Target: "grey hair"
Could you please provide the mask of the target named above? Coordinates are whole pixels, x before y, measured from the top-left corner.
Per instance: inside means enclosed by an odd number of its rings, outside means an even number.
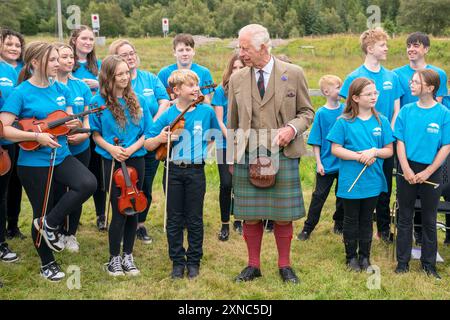
[[[249,24],[251,25],[244,26],[239,32],[239,37],[240,37],[244,34],[248,33],[251,34],[251,43],[253,47],[259,51],[260,49],[261,51],[261,47],[264,43],[268,49],[269,53],[270,53],[272,46],[272,42],[270,38],[270,35],[268,31],[264,26],[257,24]]]

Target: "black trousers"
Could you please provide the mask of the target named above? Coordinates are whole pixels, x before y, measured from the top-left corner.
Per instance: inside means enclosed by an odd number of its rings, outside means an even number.
[[[226,223],[230,221],[231,209],[232,180],[232,176],[229,171],[229,166],[226,162],[226,149],[218,149],[217,154],[218,168],[220,180],[219,200],[221,215],[221,222]]]
[[[52,188],[50,190],[48,201],[48,207],[46,216],[48,224],[52,227],[57,227],[62,225],[65,221],[65,216],[69,213],[66,208],[76,208],[83,204],[94,192],[97,186],[96,179],[84,165],[73,156],[68,156],[63,162],[54,167]],[[41,217],[49,169],[48,167],[36,167],[18,166],[18,175],[30,201],[33,211],[33,219]],[[42,238],[41,243],[37,251],[41,259],[42,265],[46,265],[54,260],[53,252]],[[56,183],[69,189],[56,203],[54,200],[54,187]],[[31,228],[32,240],[34,244],[38,234],[32,223]]]
[[[417,196],[420,196],[422,211],[422,238],[421,261],[423,265],[435,266],[436,262],[437,246],[437,233],[436,229],[437,209],[441,193],[442,187],[436,189],[432,186],[427,184],[416,184],[410,185],[402,176],[397,176],[399,210],[397,240],[397,259],[398,263],[406,264],[409,263],[411,257],[412,241],[413,225],[414,207]],[[416,174],[426,169],[428,165],[410,161],[409,162],[410,167]],[[442,169],[440,168],[427,180],[429,181],[442,184]]]
[[[8,191],[7,196],[7,208],[8,230],[15,229],[18,225],[19,215],[21,210],[22,192],[22,185],[18,176],[17,171],[17,162],[20,148],[18,144],[14,144],[15,157],[11,157],[12,164],[11,173],[11,177],[9,183]]]
[[[132,254],[134,245],[138,220],[138,214],[127,216],[120,214],[118,207],[118,199],[121,194],[121,190],[113,181],[111,191],[111,200],[112,216],[109,228],[109,248],[111,256],[115,256],[120,255],[120,244],[123,239],[123,253],[128,254]],[[130,158],[125,162],[127,166],[135,168],[138,174],[138,181],[137,186],[140,191],[142,189],[145,171],[145,162],[144,157],[136,157],[134,158]],[[109,185],[111,171],[112,161],[107,159],[103,158],[106,170],[105,171],[105,177]],[[121,167],[119,162],[115,161],[114,167],[114,171]]]
[[[443,185],[441,194],[444,198],[445,201],[450,201],[450,183],[448,183]],[[446,215],[445,213],[445,217],[446,223],[445,221],[446,227],[446,237],[450,239],[450,215],[448,212]]]
[[[376,211],[377,227],[378,232],[390,232],[390,219],[391,221],[390,212],[390,201],[392,190],[392,183],[394,163],[394,156],[384,160],[383,165],[383,171],[387,184],[388,192],[383,192],[379,195],[378,200],[376,207]]]
[[[152,201],[152,188],[153,182],[157,172],[160,161],[155,159],[155,152],[149,152],[144,156],[145,162],[145,172],[143,186],[143,191],[147,198],[148,202],[148,206],[143,212],[139,213],[138,220],[139,223],[143,223],[146,221],[148,214]]]
[[[106,193],[107,183],[105,178],[105,174],[106,169],[104,164],[102,158],[95,150],[96,145],[91,136],[90,143],[91,155],[89,165],[89,169],[94,175],[98,182],[97,189],[93,195],[94,203],[97,216],[105,216]]]
[[[325,203],[335,179],[336,180],[335,193],[336,195],[338,188],[338,173],[334,173],[326,174],[323,176],[317,173],[316,176],[316,182],[315,189],[312,195],[310,206],[308,212],[307,219],[304,226],[303,231],[310,233],[314,230],[319,221],[322,209]],[[336,207],[333,219],[336,225],[342,226],[344,218],[344,210],[343,203],[342,199],[336,196]]]
[[[203,207],[206,188],[206,183],[204,167],[200,165],[192,168],[181,168],[170,162],[169,171],[169,183],[167,193],[167,235],[169,250],[169,256],[174,265],[199,265],[203,254],[203,239],[204,235],[203,218]],[[188,249],[186,250],[183,245],[185,225],[187,229]],[[166,169],[165,169],[163,182],[165,182]]]
[[[373,234],[373,212],[376,206],[379,197],[370,197],[372,198],[358,199],[343,199],[344,211],[344,216],[343,233],[344,241],[353,241],[357,240],[362,241],[371,241]]]
[[[75,235],[77,231],[82,212],[82,204],[76,208],[67,216],[66,215],[66,220],[64,224],[61,229],[61,233],[65,235]],[[90,158],[90,147],[83,152],[74,156],[77,160],[78,159],[87,169],[89,164]],[[67,193],[67,187],[60,185],[55,184],[55,200],[56,202],[63,196],[66,191]]]
[[[8,188],[10,184],[10,179],[12,175],[12,168],[6,174],[0,177],[0,244],[6,242],[6,231],[7,209],[7,200]],[[13,163],[15,156],[15,145],[3,145],[2,148],[7,151]]]

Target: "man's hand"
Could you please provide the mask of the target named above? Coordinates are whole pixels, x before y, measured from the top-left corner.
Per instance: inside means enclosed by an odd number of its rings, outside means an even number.
[[[295,135],[295,131],[294,130],[291,126],[287,126],[279,129],[277,134],[272,142],[272,145],[277,145],[281,147],[285,147],[286,146],[291,142]]]

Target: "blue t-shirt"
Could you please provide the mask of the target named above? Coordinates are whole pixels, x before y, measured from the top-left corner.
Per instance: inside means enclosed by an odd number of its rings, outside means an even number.
[[[146,99],[140,95],[137,95],[140,105],[143,110],[143,115],[138,124],[134,123],[130,115],[128,108],[125,108],[125,115],[127,122],[125,128],[120,127],[115,120],[110,110],[106,109],[99,114],[93,114],[89,115],[89,120],[91,131],[96,131],[102,136],[105,141],[113,145],[115,137],[119,138],[121,146],[126,148],[132,145],[144,135],[146,134],[149,129],[154,123],[150,114],[150,110]],[[91,100],[91,105],[95,105],[102,106],[107,104],[105,100],[100,94],[96,94]],[[95,151],[101,156],[107,159],[111,160],[112,158],[109,152],[97,145]],[[147,152],[143,146],[130,157],[139,157],[144,156]],[[123,106],[125,106],[125,100],[121,97],[118,102]]]
[[[335,109],[330,109],[325,106],[319,108],[315,115],[314,120],[307,143],[311,145],[320,146],[320,158],[326,174],[338,172],[339,168],[339,159],[332,155],[331,150],[331,144],[327,137],[328,134],[335,123],[338,117],[340,117],[345,107],[341,102],[339,107]]]
[[[327,139],[342,146],[347,149],[355,152],[374,148],[382,148],[394,141],[392,130],[389,122],[386,117],[380,115],[381,126],[374,115],[369,120],[362,120],[358,117],[353,120],[347,120],[343,118],[338,119],[328,135]],[[368,167],[350,192],[348,190],[363,168],[363,164],[354,160],[339,160],[339,168],[338,189],[337,196],[346,199],[363,199],[377,196],[382,192],[387,192],[387,185],[383,170],[383,159],[377,158],[374,164]]]
[[[183,132],[179,134],[179,141],[173,141],[172,160],[176,162],[183,162],[187,164],[198,163],[204,162],[207,157],[207,149],[208,143],[213,138],[220,139],[222,135],[214,110],[209,105],[203,104],[199,104],[194,110],[184,113],[185,123]],[[164,127],[168,126],[182,112],[174,105],[164,112],[155,122],[146,136],[146,139],[158,136]]]
[[[450,108],[450,96],[445,96],[444,98],[443,96],[442,104],[448,108],[449,110]]]
[[[18,61],[16,66],[14,68],[18,75],[19,75],[24,65],[23,61]]]
[[[207,68],[194,63],[192,63],[190,70],[196,73],[200,80],[199,85],[200,87],[207,86],[213,84],[213,80],[212,76],[210,72]],[[178,64],[172,64],[161,69],[158,74],[158,77],[166,88],[168,87],[168,80],[173,71],[178,70]],[[200,91],[205,95],[210,93],[215,90],[212,88],[208,88]]]
[[[408,64],[402,67],[392,70],[397,74],[404,93],[400,100],[402,107],[407,104],[416,102],[420,99],[412,95],[410,87],[410,81],[412,80],[413,76],[416,71]],[[435,71],[439,74],[440,80],[440,85],[439,89],[437,93],[437,97],[443,97],[448,95],[447,84],[447,76],[444,70],[431,65],[427,65],[425,69],[431,69]]]
[[[45,119],[52,112],[59,110],[66,111],[67,106],[73,106],[70,90],[63,84],[56,82],[45,88],[36,87],[28,81],[24,81],[18,86],[13,91],[6,101],[1,112],[8,112],[14,114],[20,119],[25,119],[34,117],[37,119]],[[18,165],[32,167],[48,167],[50,163],[51,147],[41,147],[34,151],[27,151],[20,149],[18,161]],[[56,158],[55,165],[60,164],[70,153],[67,141],[67,136],[58,136],[58,143],[62,146],[56,150]]]
[[[216,88],[211,104],[213,107],[220,106],[223,108],[223,118],[222,120],[226,127],[227,123],[228,105],[228,99],[226,95],[222,85],[220,85]],[[223,136],[222,143],[216,142],[216,148],[219,149],[226,149],[226,140]]]
[[[85,111],[85,107],[88,106],[92,98],[92,94],[90,88],[82,81],[78,79],[70,79],[69,77],[67,84],[72,96],[73,104],[72,108],[74,115]],[[73,155],[77,155],[83,152],[89,148],[89,139],[86,139],[85,141],[77,145],[69,145],[69,149]],[[80,121],[83,121],[83,118],[80,118]]]
[[[85,79],[89,79],[98,80],[98,76],[97,76],[92,73],[87,68],[87,62],[78,62],[79,66],[80,65],[78,69],[77,70],[72,72],[72,75],[77,78],[81,80]],[[101,65],[101,61],[97,59],[97,64],[99,72],[100,72]],[[98,88],[90,90],[95,94],[98,90]]]
[[[0,112],[6,100],[13,90],[17,84],[18,76],[14,68],[10,65],[4,61],[0,61]],[[0,139],[0,145],[5,145],[12,144],[12,142],[2,139]]]
[[[347,99],[348,94],[351,83],[357,78],[364,77],[374,81],[377,89],[380,93],[377,103],[375,107],[377,111],[387,117],[390,122],[392,121],[395,101],[403,95],[403,90],[400,84],[397,74],[381,66],[380,72],[373,72],[369,70],[363,65],[347,76],[344,82],[339,94],[346,99]]]
[[[140,70],[138,68],[136,78],[131,81],[133,89],[138,94],[142,95],[148,100],[151,111],[152,117],[154,117],[158,111],[159,107],[158,101],[163,99],[170,100],[170,99],[164,86],[161,82],[157,76],[149,72]]]
[[[402,141],[405,145],[407,159],[424,164],[431,164],[439,150],[444,145],[450,144],[450,113],[446,107],[439,103],[430,109],[420,108],[415,102],[404,106],[400,111],[395,126],[395,136],[397,140]]]

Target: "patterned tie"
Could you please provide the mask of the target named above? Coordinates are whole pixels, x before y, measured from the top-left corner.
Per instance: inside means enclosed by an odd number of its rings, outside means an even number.
[[[260,75],[257,82],[258,89],[261,97],[262,100],[263,98],[265,93],[264,76],[264,72],[263,70],[259,70],[258,72]]]

